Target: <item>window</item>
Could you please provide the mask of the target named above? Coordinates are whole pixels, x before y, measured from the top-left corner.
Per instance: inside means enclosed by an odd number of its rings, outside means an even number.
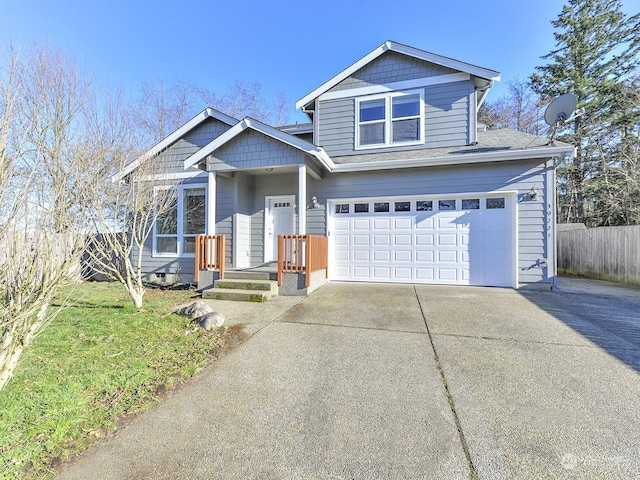
[[[486,208],[489,209],[504,209],[505,207],[505,198],[501,197],[497,197],[495,198],[487,198],[486,201]]]
[[[411,202],[395,202],[395,211],[398,212],[403,212],[410,211]]]
[[[389,203],[387,202],[384,202],[380,203],[374,203],[374,212],[382,213],[387,212],[389,212]]]
[[[366,97],[356,101],[357,116],[356,141],[356,148],[367,148],[400,144],[417,144],[423,142],[423,92],[396,92],[382,96]]]
[[[416,210],[419,211],[432,211],[433,209],[433,202],[431,201],[417,201],[416,204]]]
[[[369,204],[367,203],[356,203],[354,206],[354,212],[357,213],[368,213],[369,211]]]
[[[462,210],[480,209],[480,199],[463,199],[462,202]]]
[[[154,254],[162,256],[180,256],[184,254],[191,255],[195,253],[195,236],[206,233],[206,187],[193,185],[177,187],[177,195],[173,207],[157,217],[154,228]]]
[[[456,208],[456,202],[455,198],[450,200],[439,200],[438,205],[439,203],[439,207],[438,207],[440,211],[448,211],[455,210]]]
[[[335,209],[335,213],[338,214],[342,214],[349,213],[349,204],[336,204]]]

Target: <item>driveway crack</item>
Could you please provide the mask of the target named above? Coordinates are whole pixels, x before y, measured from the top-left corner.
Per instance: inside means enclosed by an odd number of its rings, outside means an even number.
[[[432,348],[438,371],[439,371],[444,390],[459,436],[460,440],[471,474],[471,478],[475,480],[478,479],[477,471],[473,463],[465,436],[462,427],[461,423],[456,410],[454,401],[449,389],[446,377],[437,351],[434,343],[432,334],[429,327],[424,310],[415,286],[414,287],[414,291],[427,332],[428,337]]]

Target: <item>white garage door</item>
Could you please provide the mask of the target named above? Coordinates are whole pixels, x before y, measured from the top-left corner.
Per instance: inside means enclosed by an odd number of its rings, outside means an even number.
[[[514,204],[513,195],[494,195],[457,197],[450,196],[409,199],[378,199],[374,201],[338,201],[330,203],[330,238],[332,250],[331,278],[335,280],[499,286],[516,286]]]

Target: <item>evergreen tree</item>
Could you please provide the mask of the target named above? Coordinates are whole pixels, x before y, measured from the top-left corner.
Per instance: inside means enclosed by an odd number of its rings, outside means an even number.
[[[611,128],[619,117],[619,94],[624,83],[640,62],[638,56],[640,49],[640,14],[628,16],[621,10],[621,0],[569,0],[556,20],[552,21],[554,29],[555,49],[541,58],[549,62],[545,65],[536,67],[537,72],[530,77],[533,89],[542,97],[554,97],[566,93],[573,93],[578,99],[578,108],[584,108],[584,114],[576,116],[558,138],[576,146],[576,155],[569,163],[559,168],[559,221],[584,222],[599,202],[593,202],[593,184],[589,192],[589,181],[606,173],[603,168],[603,158],[609,160],[611,151],[615,150],[615,136],[611,136]],[[589,204],[585,210],[587,200]]]

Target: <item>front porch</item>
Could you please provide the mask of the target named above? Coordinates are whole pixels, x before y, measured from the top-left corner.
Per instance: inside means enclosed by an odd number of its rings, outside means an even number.
[[[328,274],[328,238],[310,235],[279,235],[277,242],[277,260],[249,267],[227,269],[225,265],[225,249],[226,241],[224,236],[200,235],[196,240],[195,280],[203,298],[263,302],[276,295],[290,296],[307,295],[326,283]]]

